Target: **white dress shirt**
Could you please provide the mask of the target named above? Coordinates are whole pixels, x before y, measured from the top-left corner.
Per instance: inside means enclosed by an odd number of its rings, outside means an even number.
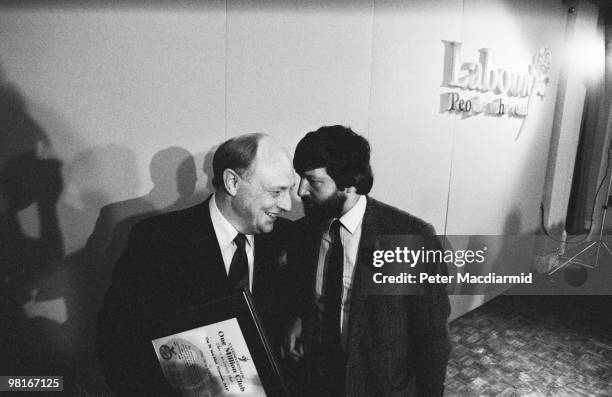
[[[230,267],[233,256],[237,248],[237,246],[234,240],[238,233],[234,226],[226,219],[217,207],[214,193],[209,202],[209,206],[210,214],[213,226],[222,255],[226,272],[229,276]],[[249,276],[249,289],[252,293],[253,280],[254,258],[254,236],[252,235],[246,235],[247,243],[245,246],[248,262]]]
[[[356,262],[362,230],[362,222],[366,207],[367,201],[365,196],[361,195],[353,207],[345,214],[339,218],[341,225],[339,231],[343,249],[343,276],[340,320],[341,334],[343,346],[346,346],[346,340],[347,336],[345,331],[348,326],[348,321],[353,280]],[[322,294],[324,281],[325,263],[326,256],[330,246],[331,240],[329,230],[334,218],[329,222],[322,236],[318,259],[316,286],[315,291],[318,305],[323,305]]]

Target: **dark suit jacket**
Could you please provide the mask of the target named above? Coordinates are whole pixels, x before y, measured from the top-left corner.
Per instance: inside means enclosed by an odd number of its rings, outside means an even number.
[[[127,247],[115,267],[112,284],[107,294],[98,318],[98,344],[99,358],[109,385],[121,396],[142,396],[171,395],[170,391],[165,384],[150,341],[146,337],[152,324],[162,318],[227,294],[230,290],[222,257],[209,213],[209,199],[203,203],[187,209],[154,217],[137,224],[130,234]],[[280,304],[282,295],[280,278],[285,268],[286,243],[289,236],[290,220],[277,219],[273,232],[255,236],[255,252],[253,278],[253,297],[271,342],[277,345],[284,311]]]
[[[392,235],[406,235],[421,236],[425,249],[440,249],[440,244],[431,225],[402,211],[367,197],[367,205],[363,221],[362,232],[354,277],[349,316],[345,391],[346,396],[416,396],[429,397],[442,396],[446,367],[450,349],[447,328],[447,321],[450,309],[448,297],[442,285],[426,285],[422,294],[396,296],[365,294],[363,282],[378,270],[372,267],[372,252],[377,236]],[[299,291],[295,302],[303,318],[303,337],[306,354],[316,352],[314,295],[317,263],[321,236],[321,227],[307,218],[296,221],[296,228],[304,236],[296,251],[293,273],[298,274],[294,280],[294,288]],[[445,274],[445,267],[440,264],[429,265],[428,272]],[[317,356],[305,358],[307,362],[317,360]],[[308,378],[313,383],[319,383],[312,377]],[[309,393],[321,395],[321,390]]]

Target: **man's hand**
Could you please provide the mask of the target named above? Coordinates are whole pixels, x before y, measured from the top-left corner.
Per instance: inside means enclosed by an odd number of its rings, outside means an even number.
[[[289,329],[286,334],[283,342],[283,346],[281,346],[281,354],[282,358],[288,357],[295,361],[299,361],[304,355],[304,351],[302,342],[301,338],[302,332],[302,319],[299,317],[294,320],[292,325]]]

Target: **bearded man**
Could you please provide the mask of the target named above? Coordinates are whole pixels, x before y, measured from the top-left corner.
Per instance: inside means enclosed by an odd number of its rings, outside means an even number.
[[[301,365],[301,385],[297,386],[299,393],[310,396],[442,396],[446,367],[450,349],[447,327],[450,304],[443,284],[426,284],[421,294],[399,295],[378,295],[364,289],[365,281],[372,274],[371,242],[379,236],[392,235],[419,236],[426,249],[442,249],[432,226],[420,219],[368,196],[373,184],[373,176],[370,164],[370,147],[368,141],[347,127],[338,125],[322,127],[306,135],[297,145],[293,162],[300,179],[298,194],[301,198],[306,216],[297,222],[298,235],[302,236],[293,256],[292,266],[295,276],[295,320],[286,337],[285,353]],[[445,273],[444,264],[427,264],[432,272]]]

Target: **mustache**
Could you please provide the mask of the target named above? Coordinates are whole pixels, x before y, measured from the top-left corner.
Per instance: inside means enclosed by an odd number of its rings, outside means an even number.
[[[306,216],[313,216],[319,218],[331,218],[339,216],[344,202],[344,198],[337,194],[329,197],[324,200],[320,201],[308,196],[301,198],[304,211]]]
[[[302,197],[301,200],[303,206],[312,207],[318,207],[319,205],[315,200],[309,197]]]

